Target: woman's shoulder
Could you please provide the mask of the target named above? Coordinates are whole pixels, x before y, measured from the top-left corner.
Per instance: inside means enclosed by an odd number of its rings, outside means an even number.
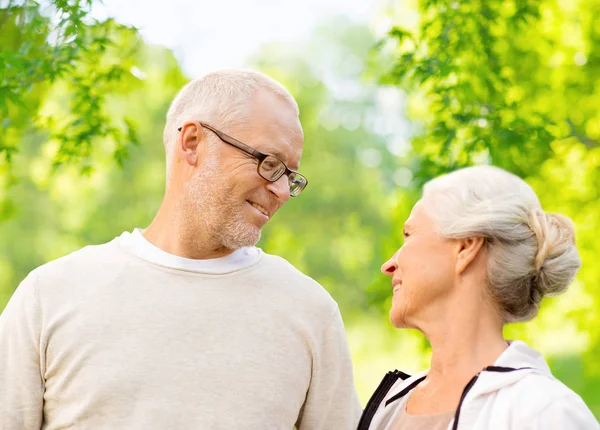
[[[530,372],[521,379],[499,391],[497,405],[506,404],[513,411],[509,413],[517,422],[537,422],[537,428],[600,429],[597,421],[588,407],[581,397],[562,382],[549,373]]]
[[[514,396],[515,400],[520,399],[524,401],[530,399],[526,404],[535,399],[536,409],[544,409],[557,402],[569,402],[577,404],[581,403],[585,405],[579,395],[551,374],[533,372],[526,375],[511,387],[509,395]]]

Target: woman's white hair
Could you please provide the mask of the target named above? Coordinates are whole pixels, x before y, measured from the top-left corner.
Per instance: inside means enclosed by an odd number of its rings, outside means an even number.
[[[259,72],[243,69],[225,69],[210,73],[191,81],[183,87],[174,99],[167,113],[163,137],[167,158],[168,166],[172,155],[173,145],[178,135],[178,129],[185,121],[194,120],[214,123],[216,127],[227,129],[233,125],[238,125],[247,119],[246,110],[249,99],[257,89],[265,89],[285,99],[298,113],[298,106],[292,95],[277,81]]]
[[[571,283],[580,267],[581,261],[575,245],[574,227],[572,221],[566,216],[544,212],[533,189],[519,177],[499,168],[488,166],[477,166],[458,170],[430,181],[425,185],[423,197],[428,198],[430,215],[439,228],[441,237],[456,239],[465,239],[471,237],[481,237],[485,239],[488,252],[487,276],[489,293],[498,306],[505,322],[527,321],[537,315],[543,297],[563,293]]]

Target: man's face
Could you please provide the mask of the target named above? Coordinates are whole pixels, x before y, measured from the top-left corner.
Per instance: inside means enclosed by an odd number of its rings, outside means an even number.
[[[188,184],[188,191],[197,219],[221,246],[230,249],[254,245],[260,238],[262,228],[289,198],[289,183],[286,174],[274,183],[266,181],[257,172],[258,161],[247,154],[221,141],[210,130],[205,130],[208,138],[214,140],[215,150],[202,163],[198,172]],[[250,101],[246,118],[242,125],[231,127],[222,131],[233,137],[262,152],[278,156],[290,169],[298,170],[303,142],[302,129],[295,110],[280,97],[266,91],[259,90]],[[209,124],[219,130],[220,124]]]

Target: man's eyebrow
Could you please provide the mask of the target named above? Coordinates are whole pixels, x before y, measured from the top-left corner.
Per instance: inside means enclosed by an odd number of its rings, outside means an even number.
[[[287,158],[285,154],[281,152],[281,150],[273,148],[274,147],[268,147],[265,149],[261,149],[260,151],[266,154],[274,155],[286,163],[287,166],[293,170],[297,170],[298,166],[297,165],[293,166],[289,164],[291,162]],[[300,156],[302,152],[295,150],[290,151],[295,155]]]
[[[272,155],[274,155],[283,160],[284,159],[284,155],[280,150],[270,147],[267,148],[261,151],[261,152]]]

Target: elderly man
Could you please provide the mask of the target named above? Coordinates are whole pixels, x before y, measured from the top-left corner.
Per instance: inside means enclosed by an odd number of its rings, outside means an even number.
[[[107,244],[88,247],[34,270],[17,289],[0,318],[0,430],[41,429],[293,429],[355,429],[361,412],[354,387],[351,362],[338,306],[322,287],[281,258],[264,253],[255,246],[264,225],[290,197],[297,196],[308,183],[298,171],[303,142],[296,101],[279,83],[257,72],[238,70],[213,72],[184,86],[168,111],[164,137],[167,159],[167,188],[161,207],[148,229],[124,233]]]

